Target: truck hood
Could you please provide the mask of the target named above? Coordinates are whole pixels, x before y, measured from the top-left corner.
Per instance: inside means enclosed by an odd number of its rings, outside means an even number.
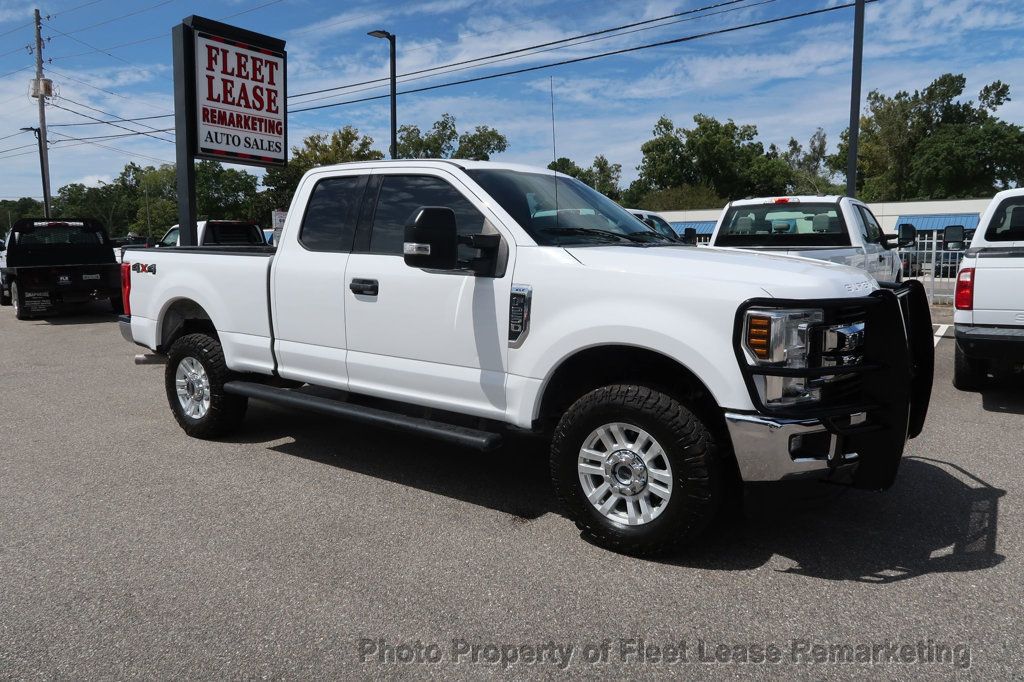
[[[828,262],[801,257],[712,247],[659,247],[596,246],[565,248],[570,254],[585,266],[621,273],[633,272],[638,275],[679,280],[694,286],[713,286],[716,281],[732,286],[748,284],[752,297],[765,294],[778,298],[839,298],[865,295],[877,289],[877,282],[863,270]]]

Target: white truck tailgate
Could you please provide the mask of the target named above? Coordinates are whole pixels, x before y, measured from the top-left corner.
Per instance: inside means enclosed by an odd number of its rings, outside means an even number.
[[[1024,326],[1024,292],[1019,287],[1024,278],[1024,249],[1011,254],[997,251],[991,254],[980,253],[975,270],[973,323],[979,325]]]

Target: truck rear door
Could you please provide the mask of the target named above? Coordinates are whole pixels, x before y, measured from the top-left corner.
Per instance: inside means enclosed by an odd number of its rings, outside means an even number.
[[[977,249],[975,262],[973,323],[977,325],[1024,326],[1024,296],[1021,292],[1021,286],[1024,281],[1024,196],[1006,198],[996,209],[985,230],[983,246]]]
[[[282,234],[274,261],[272,278],[275,351],[281,376],[344,390],[348,389],[346,314],[347,285],[345,278],[368,175],[364,172],[312,176],[301,186],[295,204],[305,207],[305,211],[296,211]]]

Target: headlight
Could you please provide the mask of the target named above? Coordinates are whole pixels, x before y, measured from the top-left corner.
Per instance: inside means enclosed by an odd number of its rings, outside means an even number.
[[[823,323],[823,311],[819,309],[771,309],[753,308],[746,312],[744,322],[743,351],[749,365],[775,368],[798,369],[809,367],[809,352],[813,329]],[[820,386],[812,385],[813,380],[805,377],[787,377],[755,374],[755,380],[762,402],[769,406],[784,406],[805,402],[820,400]]]

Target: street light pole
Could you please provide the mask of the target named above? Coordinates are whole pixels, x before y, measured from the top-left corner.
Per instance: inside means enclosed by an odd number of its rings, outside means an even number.
[[[390,51],[390,118],[391,134],[390,155],[392,159],[396,159],[398,150],[397,135],[397,90],[396,57],[396,36],[388,31],[382,30],[376,30],[368,33],[369,36],[388,40]]]
[[[36,138],[39,152],[41,176],[42,175],[43,192],[44,218],[50,218],[50,200],[48,176],[48,167],[43,140],[40,133],[40,128],[34,127],[23,127],[19,130],[33,132]]]

